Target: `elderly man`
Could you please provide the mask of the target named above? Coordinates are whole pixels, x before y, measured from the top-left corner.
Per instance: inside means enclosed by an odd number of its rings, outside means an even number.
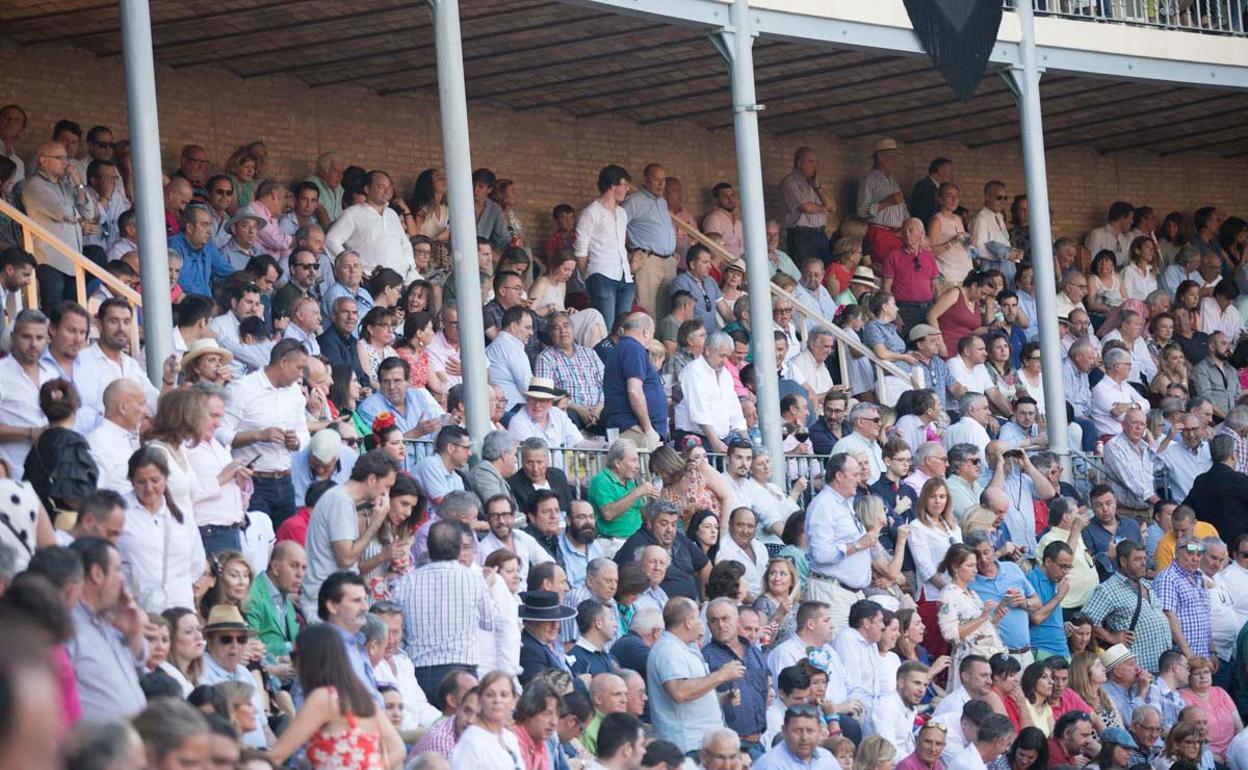
[[[787,246],[789,255],[798,260],[815,257],[825,260],[829,259],[827,228],[829,214],[836,211],[835,196],[818,180],[818,161],[814,150],[806,145],[795,150],[792,171],[781,180],[780,190],[784,206],[784,224],[788,234]]]
[[[1131,353],[1114,347],[1104,354],[1105,375],[1092,390],[1092,406],[1091,417],[1098,434],[1104,437],[1113,437],[1122,432],[1125,416],[1133,410],[1141,410],[1146,414],[1150,407],[1148,402],[1128,381],[1132,363]]]
[[[1017,262],[1022,258],[1022,252],[1011,247],[1011,241],[1004,214],[1010,199],[1003,182],[992,180],[983,187],[984,204],[972,222],[970,237],[979,255],[977,266],[984,270],[999,270],[1006,278],[1007,284],[1013,283]]]
[[[638,554],[647,546],[656,545],[668,552],[670,562],[661,585],[668,596],[675,597],[682,596],[692,598],[700,596],[700,589],[705,583],[711,569],[709,560],[701,548],[694,543],[679,527],[679,512],[674,505],[666,501],[655,500],[647,504],[645,511],[645,526],[629,537],[616,553],[614,559],[618,564],[638,560]]]
[[[801,263],[801,278],[793,291],[794,297],[812,310],[817,311],[822,320],[814,317],[807,320],[812,324],[830,322],[835,315],[838,305],[823,284],[825,268],[823,260],[817,257],[808,257]]]
[[[497,494],[486,499],[484,506],[486,522],[490,531],[480,540],[480,550],[485,557],[497,550],[506,549],[517,555],[519,561],[520,581],[525,584],[532,565],[553,561],[553,557],[527,532],[515,528],[515,519],[516,511],[513,501],[503,495]]]
[[[628,704],[628,695],[627,686],[623,678],[613,673],[604,673],[595,674],[590,681],[588,688],[589,697],[594,709],[593,716],[585,726],[580,737],[581,744],[592,753],[597,753],[597,735],[604,718],[612,714],[621,714],[626,712]]]
[[[720,547],[716,557],[716,564],[731,560],[740,564],[745,568],[745,579],[748,586],[748,600],[751,601],[762,594],[764,587],[764,575],[767,569],[769,558],[767,548],[756,538],[758,517],[750,507],[740,506],[732,510],[728,518],[728,538],[720,538]]]
[[[746,666],[739,661],[728,661],[712,673],[695,645],[703,639],[702,623],[695,601],[679,596],[672,600],[664,612],[665,631],[650,653],[647,675],[647,689],[650,696],[651,713],[657,737],[671,741],[686,752],[697,750],[706,734],[723,728],[724,720],[717,691],[720,686],[736,682],[746,674]],[[738,748],[734,746],[731,753],[735,756]]]
[[[1146,670],[1157,671],[1160,654],[1172,646],[1170,624],[1163,612],[1161,601],[1154,592],[1152,582],[1145,579],[1147,558],[1143,547],[1129,541],[1117,545],[1117,571],[1097,587],[1082,610],[1092,620],[1094,632],[1103,643],[1130,646]]]
[[[873,148],[873,170],[859,183],[856,210],[857,215],[869,222],[865,245],[877,263],[883,262],[890,253],[901,248],[900,227],[909,216],[903,193],[894,176],[901,152],[896,141],[888,137],[875,141]]]
[[[307,447],[291,456],[291,475],[296,505],[304,505],[308,489],[316,483],[328,480],[340,485],[348,480],[359,456],[357,449],[344,445],[342,431],[349,430],[354,438],[354,428],[348,423],[339,423],[319,431],[311,437]]]
[[[1146,705],[1161,709],[1163,702],[1161,690],[1155,681],[1155,673],[1141,667],[1137,653],[1124,644],[1115,644],[1100,654],[1100,660],[1106,671],[1108,681],[1103,685],[1104,691],[1110,698],[1120,713],[1132,713],[1137,709]]]
[[[348,297],[355,300],[360,318],[374,307],[374,299],[362,283],[365,275],[360,255],[351,249],[336,253],[333,266],[334,282],[325,289],[323,303],[325,313],[331,316],[336,302],[340,297]]]
[[[1122,431],[1105,443],[1103,453],[1110,484],[1119,501],[1119,506],[1136,517],[1146,515],[1159,499],[1154,488],[1154,468],[1158,463],[1158,456],[1150,445],[1150,438],[1147,432],[1145,411],[1133,408],[1124,414],[1121,421]]]
[[[641,674],[644,691],[644,678],[650,649],[657,641],[663,629],[662,611],[654,606],[638,607],[635,603],[633,617],[625,634],[616,640],[611,649],[612,653],[628,673]]]
[[[567,410],[572,420],[583,429],[597,426],[603,410],[604,403],[603,377],[605,369],[603,362],[590,348],[576,343],[570,318],[566,313],[559,312],[551,315],[546,324],[553,344],[545,349],[538,355],[535,370],[536,377],[550,379],[556,388],[568,395]]]
[[[723,683],[716,689],[721,701],[726,726],[740,736],[743,747],[752,756],[759,756],[765,751],[761,738],[767,727],[765,716],[770,686],[768,670],[762,652],[740,633],[738,609],[734,600],[719,596],[708,604],[706,614],[711,640],[702,647],[702,655],[712,673],[731,662],[738,662],[744,666],[744,675],[733,684]]]
[[[516,440],[512,435],[504,431],[490,431],[482,442],[481,459],[468,473],[468,484],[483,502],[500,495],[508,499],[514,509],[516,505],[515,497],[506,479],[517,471]]]
[[[245,208],[237,211],[229,220],[226,226],[232,237],[219,251],[234,270],[243,270],[251,259],[263,253],[257,243],[257,238],[260,228],[264,223],[263,218]]]
[[[395,191],[390,177],[385,171],[375,170],[368,174],[364,188],[365,201],[348,207],[326,232],[326,247],[332,255],[348,249],[359,253],[364,261],[365,272],[369,274],[377,267],[388,267],[404,278],[405,282],[416,279],[412,247],[397,213],[389,205]]]
[[[1159,446],[1158,459],[1166,469],[1172,498],[1180,501],[1187,498],[1197,477],[1209,471],[1212,467],[1209,442],[1206,437],[1206,430],[1200,417],[1194,414],[1185,414],[1172,422],[1171,428]],[[1175,434],[1182,434],[1178,441]]]
[[[518,613],[523,625],[519,663],[523,669],[519,678],[522,685],[527,685],[537,674],[550,669],[558,669],[571,673],[568,657],[559,642],[560,623],[577,616],[574,608],[560,604],[558,595],[553,591],[531,590],[520,594],[522,602]]]
[[[559,498],[559,509],[566,512],[570,510],[572,495],[566,474],[561,470],[550,466],[551,453],[549,445],[543,438],[532,436],[519,443],[519,470],[509,477],[508,482],[520,510],[527,509],[532,497],[539,491],[552,491]]]
[[[1242,390],[1240,386],[1237,370],[1229,362],[1232,343],[1222,331],[1214,331],[1208,337],[1208,356],[1193,366],[1190,378],[1192,395],[1207,398],[1213,403],[1216,417],[1223,418],[1235,407]]]
[[[355,298],[343,295],[328,303],[330,326],[317,339],[322,353],[335,365],[346,365],[350,367],[361,384],[370,381],[370,376],[364,369],[359,357],[359,341],[355,334],[360,316],[359,306]]]
[[[317,217],[323,227],[328,227],[342,215],[343,189],[341,184],[345,165],[337,153],[332,151],[321,154],[316,161],[314,174],[304,180],[316,186],[318,193]]]
[[[960,408],[961,418],[944,431],[942,442],[946,449],[961,444],[973,445],[979,452],[984,453],[991,440],[987,427],[997,425],[992,417],[988,399],[984,394],[977,392],[966,392],[960,398]]]
[[[247,624],[236,605],[221,604],[213,607],[202,630],[207,647],[202,657],[203,669],[199,677],[200,684],[213,685],[225,682],[240,682],[253,686],[251,704],[258,714],[264,714],[264,698],[260,690],[254,686],[255,681],[246,666],[248,643],[254,632]],[[271,736],[267,723],[260,721],[259,725],[242,736],[242,741],[247,747],[264,748],[269,745]]]
[[[652,609],[661,613],[670,598],[663,587],[671,561],[671,556],[667,550],[658,544],[645,546],[638,552],[636,560],[641,567],[647,580],[647,587],[634,602],[635,610]]]
[[[955,515],[959,520],[968,508],[978,504],[985,487],[980,480],[980,466],[984,459],[979,449],[973,444],[963,443],[950,446],[947,452],[947,462],[946,481],[952,507]],[[1003,474],[994,472],[988,486],[1002,486],[1004,482]]]
[[[448,378],[450,385],[462,383],[462,368],[460,360],[460,349],[458,312],[454,305],[449,304],[440,309],[438,329],[432,342],[426,347],[431,369],[441,372]]]
[[[940,479],[945,478],[949,465],[949,456],[945,448],[938,441],[924,441],[913,454],[914,471],[905,477],[903,483],[913,491],[917,499],[927,481],[933,478]]]
[[[793,379],[804,387],[811,404],[822,404],[824,397],[832,391],[834,383],[826,364],[834,346],[835,339],[831,331],[824,327],[816,326],[808,331],[805,349],[790,361],[790,372]]]
[[[622,326],[619,340],[606,359],[604,375],[604,408],[602,423],[606,429],[617,428],[622,437],[631,439],[639,449],[654,449],[668,436],[668,402],[661,378],[650,359],[646,346],[654,336],[654,320],[644,313],[636,313],[627,317]]]
[[[243,610],[250,628],[254,629],[259,640],[264,643],[267,653],[275,658],[290,655],[294,647],[294,641],[300,629],[299,616],[299,596],[307,563],[307,554],[301,545],[292,541],[282,541],[275,544],[267,569],[256,577],[243,604]]]
[[[317,337],[321,332],[322,319],[320,307],[320,303],[314,298],[309,296],[301,296],[294,300],[293,305],[288,309],[290,320],[282,337],[300,341],[312,356],[317,356],[321,355],[320,344]]]
[[[97,426],[87,437],[92,456],[99,471],[98,488],[113,490],[123,494],[132,490],[128,477],[127,466],[130,455],[140,447],[139,432],[142,425],[149,416],[145,393],[139,384],[129,379],[118,379],[105,388],[103,394],[104,412],[103,417]]]
[[[533,437],[542,437],[553,451],[554,466],[561,468],[564,466],[564,453],[557,450],[579,447],[598,446],[598,441],[591,439],[586,439],[564,410],[553,404],[562,394],[548,378],[532,377],[523,393],[525,400],[523,407],[514,413],[508,427],[508,432],[518,440],[524,440]]]
[[[1096,365],[1097,350],[1089,340],[1080,339],[1071,344],[1063,361],[1063,380],[1067,402],[1073,411],[1074,421],[1082,428],[1083,451],[1091,451],[1099,439],[1099,433],[1090,418],[1092,410],[1092,394],[1089,374]]]
[[[627,216],[627,238],[630,259],[635,267],[636,303],[656,315],[659,309],[657,301],[661,285],[676,278],[676,260],[672,259],[676,250],[676,233],[665,195],[667,176],[665,169],[658,163],[650,163],[644,167],[642,184],[637,192],[630,194],[621,205]]]
[[[63,144],[54,141],[41,145],[36,156],[37,173],[27,178],[22,189],[22,204],[33,221],[58,238],[76,252],[82,252],[84,228],[93,232],[96,226],[91,221],[95,215],[86,191],[85,182]],[[75,291],[73,265],[67,257],[40,240],[34,245],[39,264],[36,270],[41,308],[51,308],[63,300],[72,299]]]
[[[402,696],[402,730],[408,730],[431,726],[444,715],[438,709],[432,706],[417,682],[411,660],[402,649],[403,629],[403,619],[402,608],[394,602],[384,600],[373,603],[368,612],[383,623],[386,629],[385,644],[377,660],[370,659],[379,687],[383,689],[388,685],[396,688]]]
[[[733,348],[732,339],[721,331],[708,337],[702,356],[689,363],[682,369],[679,377],[682,397],[675,410],[675,426],[677,430],[701,436],[707,443],[708,450],[721,453],[726,451],[726,440],[730,433],[744,431],[746,427],[740,401],[736,395],[731,375],[723,364]]]
[[[499,578],[493,573],[483,578],[480,568],[465,566],[458,561],[466,529],[456,521],[438,521],[431,526],[428,536],[429,563],[403,575],[392,586],[394,600],[403,610],[405,633],[405,648],[413,664],[417,680],[431,702],[437,702],[438,687],[447,674],[457,670],[474,673],[477,657],[477,642],[480,631],[493,631],[499,620],[497,608],[489,598],[490,585]],[[430,596],[456,597],[455,603],[428,601]]]
[[[867,484],[874,484],[885,470],[882,451],[879,440],[882,431],[880,411],[876,404],[869,402],[858,402],[849,413],[849,421],[853,432],[838,440],[832,448],[832,454],[865,454],[871,459],[867,479]]]
[[[841,452],[829,458],[825,471],[825,486],[808,507],[806,521],[810,575],[807,596],[812,599],[826,602],[831,608],[831,619],[836,628],[845,628],[851,605],[863,597],[862,592],[871,582],[871,547],[879,541],[876,533],[868,533],[853,510],[853,502],[861,467],[851,455]]]
[[[282,231],[278,221],[284,211],[288,190],[285,185],[273,178],[265,178],[257,184],[253,200],[244,209],[260,218],[256,241],[259,248],[264,252],[279,260],[288,257],[293,243],[292,235]]]
[[[1207,589],[1212,587],[1212,581],[1200,571],[1201,560],[1206,551],[1203,539],[1186,535],[1178,540],[1174,561],[1166,568],[1157,573],[1153,584],[1168,623],[1175,646],[1187,657],[1197,656],[1209,658],[1213,651],[1211,645],[1210,599]]]
[[[1076,309],[1086,312],[1084,301],[1089,292],[1089,278],[1077,270],[1072,270],[1059,278],[1056,308],[1059,317],[1069,317]]]

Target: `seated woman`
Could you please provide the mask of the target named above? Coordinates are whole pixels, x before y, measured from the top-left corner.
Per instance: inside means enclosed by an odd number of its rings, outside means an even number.
[[[529,295],[533,300],[532,308],[539,316],[546,317],[555,312],[567,313],[572,325],[575,342],[591,349],[607,337],[606,323],[600,312],[592,308],[580,310],[568,307],[566,303],[567,286],[576,268],[576,259],[571,252],[561,251],[547,257],[547,272],[535,280],[529,289]]]
[[[686,437],[686,452],[684,458],[668,445],[661,446],[652,453],[650,460],[650,468],[664,482],[659,498],[673,503],[680,509],[682,521],[687,525],[696,512],[702,510],[712,511],[720,520],[721,532],[726,526],[725,517],[735,499],[727,482],[722,475],[706,462],[706,453],[697,437]]]
[[[25,480],[30,483],[50,515],[56,517],[56,511],[76,511],[81,501],[97,487],[99,472],[85,438],[73,429],[80,402],[77,391],[68,380],[57,378],[44,383],[39,390],[39,405],[49,424],[40,434],[26,457],[24,466]]]

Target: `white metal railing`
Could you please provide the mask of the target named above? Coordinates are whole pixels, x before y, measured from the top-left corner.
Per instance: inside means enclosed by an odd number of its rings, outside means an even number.
[[[1190,32],[1246,35],[1243,0],[1035,0],[1035,15],[1183,30]],[[1005,7],[1010,10],[1019,2],[1027,0],[1004,0]]]
[[[136,320],[131,325],[131,355],[137,358],[140,354],[140,325],[137,321],[138,312],[142,306],[142,297],[127,285],[88,258],[76,251],[62,240],[0,197],[0,213],[8,217],[22,230],[23,249],[39,258],[35,245],[36,241],[41,242],[71,261],[74,266],[75,292],[77,303],[86,308],[88,300],[86,288],[88,274],[102,282],[114,296],[126,299],[135,310]],[[25,305],[29,308],[39,308],[37,279],[33,277],[26,290]]]

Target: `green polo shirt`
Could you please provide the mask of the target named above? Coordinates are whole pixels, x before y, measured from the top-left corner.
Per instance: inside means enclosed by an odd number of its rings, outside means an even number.
[[[597,528],[600,536],[612,538],[628,538],[641,528],[641,510],[645,497],[640,495],[627,511],[610,522],[604,518],[601,512],[604,507],[624,497],[636,487],[636,482],[632,480],[620,482],[609,469],[603,469],[591,480],[588,491],[588,498],[594,508],[597,522]]]
[[[584,728],[580,737],[580,741],[584,748],[592,754],[597,754],[597,737],[604,716],[596,708],[591,719]]]

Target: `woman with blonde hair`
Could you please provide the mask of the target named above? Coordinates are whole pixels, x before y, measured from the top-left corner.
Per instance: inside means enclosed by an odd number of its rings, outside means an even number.
[[[939,567],[951,547],[962,542],[962,536],[953,513],[947,486],[943,479],[933,478],[924,484],[915,508],[915,519],[911,526],[909,543],[916,570],[916,581],[920,586],[917,596],[917,608],[926,628],[924,643],[929,654],[939,656],[949,652],[949,646],[941,632],[938,617],[942,592],[950,585],[950,576]]]
[[[969,250],[970,240],[961,217],[956,212],[959,204],[960,190],[957,185],[947,182],[941,184],[936,194],[940,209],[927,224],[927,239],[945,282],[952,285],[960,284],[972,270],[973,266]]]
[[[945,642],[953,647],[950,671],[957,671],[963,658],[972,654],[988,657],[1007,650],[1000,638],[997,625],[1005,615],[1007,607],[991,600],[985,602],[969,586],[978,574],[976,551],[961,543],[954,543],[948,549],[938,569],[949,579],[939,595],[937,628]]]
[[[1070,686],[1090,707],[1095,729],[1099,731],[1113,727],[1125,727],[1123,716],[1119,713],[1113,700],[1104,687],[1107,681],[1107,673],[1098,653],[1089,651],[1076,653],[1072,656],[1070,670]]]
[[[700,510],[709,510],[719,518],[721,532],[726,529],[725,515],[734,498],[726,480],[706,462],[706,453],[696,436],[685,436],[687,456],[683,457],[669,445],[660,446],[652,453],[650,459],[650,469],[664,482],[659,498],[674,503],[680,511],[683,525],[687,526],[695,513]]]
[[[240,608],[241,613],[243,604],[249,594],[254,577],[253,571],[245,556],[240,551],[229,550],[219,553],[209,561],[215,580],[213,586],[200,601],[201,614],[206,618],[210,613],[211,608],[219,604],[230,604]]]
[[[250,683],[234,681],[224,681],[215,685],[216,689],[221,693],[225,700],[228,708],[227,716],[231,724],[241,736],[257,730],[259,715],[253,700],[254,686]]]
[[[790,638],[796,631],[796,610],[801,601],[800,581],[797,569],[793,563],[784,557],[774,557],[769,560],[763,579],[763,590],[751,606],[760,613],[762,622],[766,629],[766,635],[770,640],[767,646],[772,647]]]
[[[877,735],[873,735],[863,739],[854,754],[853,770],[892,770],[896,765],[896,749],[887,738]]]
[[[866,597],[878,603],[887,610],[894,612],[913,601],[903,591],[905,581],[902,571],[906,545],[910,532],[910,527],[903,524],[897,528],[896,543],[892,553],[880,543],[878,539],[887,522],[884,500],[878,496],[869,493],[855,503],[855,511],[867,533],[877,535],[877,543],[871,548],[872,572],[872,582],[864,592]]]
[[[183,697],[188,697],[198,683],[203,666],[203,656],[206,646],[202,630],[202,624],[196,612],[186,607],[175,607],[164,611],[160,616],[168,623],[170,630],[170,647],[165,661],[158,666],[182,686]]]

